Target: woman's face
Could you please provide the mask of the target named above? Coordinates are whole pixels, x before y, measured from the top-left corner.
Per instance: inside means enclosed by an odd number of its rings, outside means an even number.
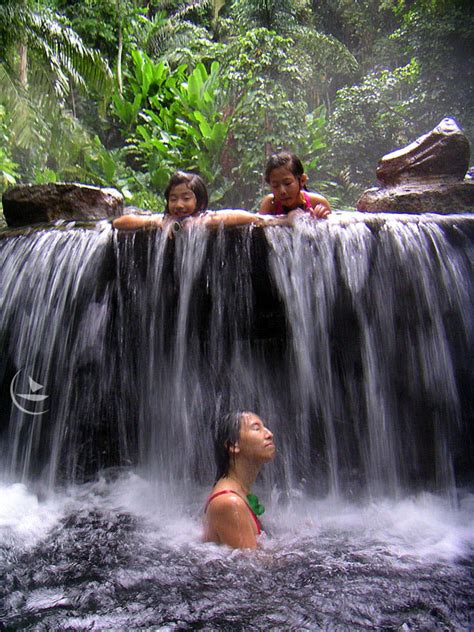
[[[182,183],[173,187],[170,191],[168,198],[168,210],[170,215],[178,219],[183,219],[194,214],[197,206],[197,199],[193,191],[188,186],[186,183]]]
[[[276,452],[276,448],[273,439],[273,434],[264,424],[260,418],[254,413],[247,412],[242,415],[239,438],[237,445],[239,456],[263,463],[273,459]]]
[[[279,202],[285,207],[291,209],[295,208],[300,205],[300,192],[303,185],[306,180],[306,176],[297,177],[286,167],[282,166],[274,169],[270,172],[269,184],[272,190],[275,200]]]

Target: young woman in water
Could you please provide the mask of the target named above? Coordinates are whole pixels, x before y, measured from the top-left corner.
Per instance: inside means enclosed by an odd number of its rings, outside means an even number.
[[[217,428],[214,441],[215,455],[217,470],[216,482],[207,500],[204,519],[204,541],[227,545],[234,548],[249,548],[253,549],[257,547],[257,539],[262,530],[258,515],[264,512],[256,497],[249,492],[263,464],[272,460],[276,451],[272,433],[255,413],[238,411],[225,416]]]
[[[308,179],[300,159],[295,154],[286,151],[271,155],[268,161],[265,170],[265,180],[273,191],[263,199],[260,206],[259,213],[280,216],[287,216],[294,211],[308,213],[319,219],[327,218],[331,211],[329,202],[321,195],[306,190],[306,183]]]
[[[260,216],[243,210],[215,211],[206,211],[208,203],[208,193],[203,180],[198,174],[179,171],[173,174],[165,190],[166,203],[164,215],[157,214],[150,216],[128,214],[113,220],[113,226],[120,230],[137,230],[143,228],[163,228],[171,224],[177,231],[182,226],[189,225],[192,221],[210,227],[216,227],[222,224],[229,226],[234,226],[250,224],[265,225],[272,223],[269,219]]]

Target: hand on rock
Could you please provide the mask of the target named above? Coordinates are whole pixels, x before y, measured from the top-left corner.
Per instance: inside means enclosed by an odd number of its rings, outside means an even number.
[[[331,211],[328,207],[321,203],[318,203],[311,211],[311,215],[316,218],[319,219],[325,219],[330,215]]]

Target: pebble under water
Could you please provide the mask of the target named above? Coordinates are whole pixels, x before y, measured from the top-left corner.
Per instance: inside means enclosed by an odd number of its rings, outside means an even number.
[[[274,496],[265,499],[267,508],[265,525],[272,535],[263,537],[259,552],[236,551],[200,542],[200,518],[206,490],[197,487],[187,493],[148,481],[135,472],[124,470],[107,474],[94,483],[80,484],[41,499],[22,484],[0,486],[0,574],[2,578],[3,605],[0,614],[4,630],[364,630],[472,630],[474,495],[460,492],[457,510],[440,497],[426,493],[397,501],[384,499],[356,504],[333,500],[309,500],[295,492],[290,499]]]

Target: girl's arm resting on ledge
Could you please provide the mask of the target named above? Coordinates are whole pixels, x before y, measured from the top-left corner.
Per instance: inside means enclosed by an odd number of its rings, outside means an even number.
[[[162,227],[163,221],[163,215],[155,215],[149,216],[128,214],[130,215],[123,215],[112,222],[113,227],[119,230],[138,230],[144,228],[158,228]]]
[[[197,221],[210,228],[222,225],[231,227],[234,226],[253,224],[257,226],[262,226],[267,224],[267,219],[257,214],[242,210],[225,210],[223,211],[208,211],[200,218]]]

